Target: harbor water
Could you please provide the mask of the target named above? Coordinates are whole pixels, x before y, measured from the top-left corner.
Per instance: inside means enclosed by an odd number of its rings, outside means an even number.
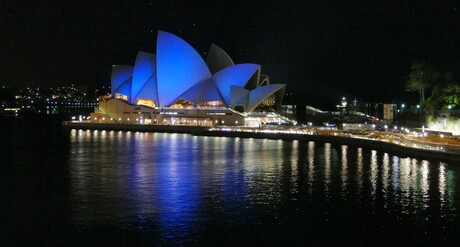
[[[149,133],[145,132],[62,129],[59,119],[41,118],[24,118],[2,119],[0,165],[1,202],[1,245],[114,245],[159,245],[163,246],[221,244],[253,245],[360,244],[459,244],[460,164],[439,160],[428,160],[365,147],[317,142],[220,137],[203,137],[184,134]]]

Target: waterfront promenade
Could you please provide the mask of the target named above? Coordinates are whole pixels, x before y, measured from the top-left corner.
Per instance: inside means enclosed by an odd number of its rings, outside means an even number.
[[[71,129],[107,130],[176,133],[182,133],[203,136],[228,137],[294,140],[325,142],[348,145],[356,145],[385,150],[410,155],[414,155],[425,158],[460,161],[460,141],[458,138],[446,137],[417,135],[415,132],[399,133],[392,131],[346,131],[326,129],[291,127],[273,127],[271,126],[259,128],[239,127],[228,127],[224,126],[220,127],[198,126],[170,125],[150,125],[128,124],[105,124],[74,121],[64,121],[63,128]]]

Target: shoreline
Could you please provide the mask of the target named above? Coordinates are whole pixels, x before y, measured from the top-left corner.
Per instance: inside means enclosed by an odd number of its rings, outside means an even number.
[[[62,126],[66,129],[77,129],[127,131],[154,132],[193,134],[191,135],[201,136],[243,138],[270,139],[278,139],[290,141],[296,140],[303,141],[312,141],[324,143],[330,143],[348,145],[359,146],[395,152],[401,155],[411,155],[416,157],[447,161],[460,161],[460,152],[439,151],[412,147],[390,142],[352,137],[328,135],[314,135],[290,133],[269,133],[255,132],[233,131],[213,131],[207,126],[180,126],[158,125],[113,124],[94,123],[63,121]]]

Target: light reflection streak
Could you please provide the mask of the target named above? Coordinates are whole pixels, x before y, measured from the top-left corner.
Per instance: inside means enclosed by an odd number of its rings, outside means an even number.
[[[445,218],[452,217],[456,216],[455,195],[456,191],[455,190],[455,177],[454,172],[448,169],[448,164],[444,163],[445,162],[440,162],[438,172],[438,190],[439,194],[440,206],[441,217]]]
[[[276,143],[276,157],[283,157],[283,141],[279,140],[277,140]],[[273,163],[274,166],[275,164],[278,168],[278,174],[282,174],[283,171],[283,167],[284,166]],[[282,160],[281,163],[282,164],[284,160]]]
[[[382,163],[382,171],[381,175],[382,187],[382,192],[384,201],[383,202],[385,208],[389,207],[388,206],[389,200],[390,194],[391,196],[390,189],[389,185],[390,186],[389,182],[391,178],[390,171],[390,159],[388,153],[384,153]]]
[[[438,176],[439,183],[438,187],[439,187],[440,200],[441,204],[441,208],[443,208],[445,204],[446,186],[446,178],[445,169],[445,165],[442,161],[439,166],[439,178]]]
[[[429,191],[429,162],[425,160],[422,161],[421,170],[421,175],[422,173],[421,179],[421,183],[422,199],[424,208],[428,207],[430,198]]]
[[[363,159],[362,148],[358,148],[357,151],[357,173],[358,191],[360,192],[362,191],[363,183]]]
[[[418,169],[419,165],[419,161],[416,159],[406,158],[408,165],[410,171],[408,177],[408,191],[406,191],[406,200],[410,203],[416,207],[420,207],[420,198],[421,194],[420,187],[420,170]]]
[[[312,194],[314,186],[315,172],[315,143],[311,141],[309,141],[308,144],[308,191],[310,195]]]
[[[294,140],[293,142],[292,140],[292,144],[290,149],[292,150],[291,156],[291,160],[290,158],[292,164],[297,164],[298,160],[297,161],[298,157],[299,142],[298,140]]]
[[[376,150],[372,150],[371,153],[370,168],[369,175],[369,179],[371,183],[371,187],[372,191],[373,199],[375,199],[375,196],[377,188],[378,169],[378,165],[377,163],[378,161],[377,156],[377,152]]]
[[[291,147],[287,150],[291,150],[290,162],[291,174],[290,178],[291,190],[290,189],[291,194],[298,194],[298,163],[297,165],[298,152],[299,144],[297,140],[293,140]]]
[[[331,144],[329,143],[325,143],[324,146],[324,156],[325,160],[324,173],[324,180],[325,194],[326,198],[329,198],[330,196],[329,185],[331,182]]]
[[[240,154],[244,154],[243,150],[241,150],[241,145],[240,138],[235,138],[234,143],[234,153],[233,151],[234,159],[238,162],[240,162],[245,160],[245,159],[244,155],[242,158]]]
[[[342,152],[341,165],[341,194],[344,199],[346,196],[348,180],[348,165],[347,152],[348,146],[344,145],[342,145],[341,148]]]
[[[400,164],[399,157],[395,156],[393,156],[392,170],[391,175],[392,188],[394,192],[398,192],[400,184],[400,177],[399,170]],[[398,197],[398,195],[399,194],[395,193],[395,196]]]
[[[446,204],[447,208],[451,209],[451,210],[456,208],[454,208],[455,198],[455,182],[456,180],[454,171],[448,169],[447,168],[445,173],[446,175],[446,189],[447,193]]]
[[[409,202],[408,199],[413,197],[414,196],[410,195],[411,191],[410,188],[413,184],[412,178],[410,177],[411,175],[410,158],[405,158],[400,160],[400,164],[399,183],[399,188],[401,192],[401,199],[404,206],[407,206]]]

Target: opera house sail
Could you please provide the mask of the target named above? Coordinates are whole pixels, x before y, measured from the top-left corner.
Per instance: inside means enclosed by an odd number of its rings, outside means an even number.
[[[145,52],[138,52],[134,65],[116,65],[112,66],[111,83],[111,94],[99,98],[99,105],[91,115],[91,122],[98,123],[164,124],[169,125],[199,125],[203,126],[226,125],[246,125],[266,123],[275,119],[270,118],[280,105],[286,86],[282,84],[271,84],[267,76],[261,74],[261,65],[249,63],[235,64],[228,54],[218,46],[212,44],[205,61],[193,47],[179,37],[167,32],[159,31],[157,37],[156,54]]]

